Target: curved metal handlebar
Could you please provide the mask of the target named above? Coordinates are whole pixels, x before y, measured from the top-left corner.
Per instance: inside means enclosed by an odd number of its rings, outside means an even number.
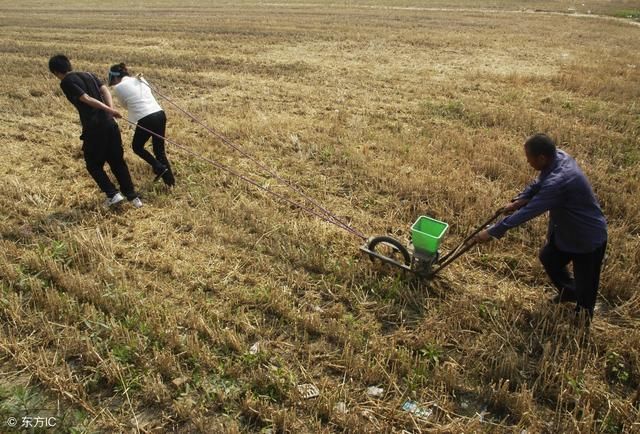
[[[495,220],[502,214],[504,213],[504,206],[495,212],[490,218],[477,228],[474,232],[469,235],[456,247],[438,261],[438,267],[428,276],[432,278],[441,271],[474,246],[477,242],[474,237]]]

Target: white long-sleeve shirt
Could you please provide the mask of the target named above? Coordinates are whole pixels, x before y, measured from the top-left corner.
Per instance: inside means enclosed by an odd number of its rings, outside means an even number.
[[[141,119],[151,114],[162,110],[152,93],[144,78],[137,78],[126,76],[122,78],[121,82],[114,87],[114,92],[122,106],[128,110],[128,120],[133,123],[137,123]]]

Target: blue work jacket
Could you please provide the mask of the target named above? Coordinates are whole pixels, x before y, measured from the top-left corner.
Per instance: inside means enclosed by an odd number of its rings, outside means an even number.
[[[499,239],[510,229],[520,225],[549,210],[548,239],[552,239],[559,250],[572,253],[589,253],[602,246],[607,239],[607,223],[600,206],[586,177],[572,157],[563,151],[557,150],[553,161],[548,167],[541,171],[539,177],[522,192],[516,199],[529,199],[527,204],[489,229],[489,235]]]

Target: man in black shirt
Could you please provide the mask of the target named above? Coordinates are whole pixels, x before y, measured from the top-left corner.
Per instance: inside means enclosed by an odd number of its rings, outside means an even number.
[[[124,160],[122,142],[118,125],[113,118],[120,118],[121,114],[113,108],[111,95],[107,87],[94,74],[83,72],[73,72],[69,59],[63,55],[57,55],[50,58],[49,63],[49,69],[55,76],[61,80],[60,86],[66,97],[78,110],[82,127],[83,152],[87,170],[96,182],[101,190],[107,195],[106,206],[116,205],[124,200],[123,196],[113,184],[104,169],[104,164],[108,163],[119,184],[122,191],[129,201],[137,208],[141,207],[142,203],[135,191],[127,165]]]

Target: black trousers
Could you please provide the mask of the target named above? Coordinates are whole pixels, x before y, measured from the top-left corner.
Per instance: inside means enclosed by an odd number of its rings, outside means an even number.
[[[119,128],[115,121],[111,120],[93,128],[89,131],[84,132],[82,136],[83,142],[82,148],[87,169],[90,174],[103,192],[110,198],[114,196],[118,191],[104,170],[105,163],[108,164],[118,183],[122,192],[130,200],[137,197],[128,168],[123,156],[123,150],[121,137]]]
[[[166,116],[164,111],[159,111],[146,116],[138,121],[138,126],[134,133],[132,144],[133,151],[150,165],[156,175],[163,173],[167,168],[167,171],[163,177],[164,182],[171,186],[175,183],[170,164],[166,156],[164,139],[156,136],[142,129],[143,128],[164,137],[166,128]],[[144,148],[145,144],[151,136],[152,142],[153,155]]]
[[[586,253],[572,253],[559,250],[556,246],[552,236],[548,243],[541,249],[539,257],[542,264],[555,287],[566,296],[573,297],[577,300],[576,311],[586,310],[592,317],[598,291],[601,269],[606,247],[606,241],[599,247],[592,252]],[[569,273],[567,266],[571,262],[573,266],[573,278]]]

